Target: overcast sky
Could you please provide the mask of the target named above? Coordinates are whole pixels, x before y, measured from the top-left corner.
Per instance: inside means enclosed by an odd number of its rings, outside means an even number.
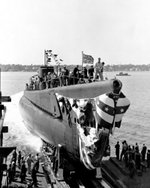
[[[130,63],[135,64],[150,64],[150,0],[0,0],[0,64],[43,64],[43,59],[44,49],[51,49],[54,53],[58,54],[60,58],[64,60],[62,64],[82,64],[82,59],[81,52],[94,56],[95,62],[99,56],[107,64],[126,64]]]

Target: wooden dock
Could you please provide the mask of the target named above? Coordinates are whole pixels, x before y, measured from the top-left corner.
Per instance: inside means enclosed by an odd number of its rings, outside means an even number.
[[[8,181],[7,179],[7,175],[4,171],[3,175],[3,179],[2,183],[3,187],[4,185],[8,187],[11,185],[13,187],[18,187],[23,186],[21,187],[27,188],[29,184],[30,185],[32,181],[31,175],[27,173],[27,175],[25,180],[22,184],[20,177],[20,169],[18,168],[16,168],[16,174],[15,179],[10,183],[12,184],[8,184],[7,181]],[[40,164],[39,172],[37,173],[38,187],[39,188],[50,188],[50,187],[47,182],[45,176],[45,175],[41,166]]]
[[[103,162],[102,165],[102,169],[104,173],[107,173],[107,180],[109,177],[109,180],[114,187],[123,188],[149,188],[150,186],[150,168],[145,167],[140,169],[141,170],[136,170],[135,175],[131,178],[129,175],[129,170],[125,165],[124,161],[119,161],[114,157],[112,157],[108,160]],[[146,165],[146,160],[145,163]]]

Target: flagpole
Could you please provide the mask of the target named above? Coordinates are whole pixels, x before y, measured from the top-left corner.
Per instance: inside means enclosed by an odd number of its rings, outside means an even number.
[[[83,68],[83,50],[82,52],[82,70]]]
[[[46,65],[46,50],[44,48],[44,65]]]

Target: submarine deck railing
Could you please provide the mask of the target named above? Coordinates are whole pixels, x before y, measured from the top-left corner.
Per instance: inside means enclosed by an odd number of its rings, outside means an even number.
[[[26,87],[26,88],[24,89],[33,91],[36,90],[42,90],[47,88],[51,88],[60,87],[73,85],[82,84],[88,83],[95,82],[95,79],[92,80],[89,76],[89,78],[85,77],[83,78],[85,82],[79,83],[81,82],[77,82],[77,83],[75,82],[80,80],[80,77],[70,76],[65,76],[65,78],[62,77],[64,76],[60,77],[62,76],[58,76],[55,78],[53,78],[49,80],[45,81],[40,81],[40,79],[36,82],[37,81],[32,81],[32,82],[28,84],[27,82]],[[69,79],[73,79],[72,80],[72,82],[69,81]],[[65,80],[66,77],[68,79],[66,84],[66,78]]]

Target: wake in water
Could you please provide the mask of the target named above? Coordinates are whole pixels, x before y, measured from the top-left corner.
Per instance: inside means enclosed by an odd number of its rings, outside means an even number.
[[[23,91],[12,96],[11,97],[11,102],[9,103],[5,103],[5,105],[7,109],[5,118],[4,122],[4,126],[8,126],[8,133],[4,133],[4,141],[3,146],[16,146],[18,150],[24,151],[25,153],[34,152],[39,152],[42,146],[42,142],[40,138],[31,134],[27,129],[25,126],[22,118],[19,111],[19,101],[23,94]]]

